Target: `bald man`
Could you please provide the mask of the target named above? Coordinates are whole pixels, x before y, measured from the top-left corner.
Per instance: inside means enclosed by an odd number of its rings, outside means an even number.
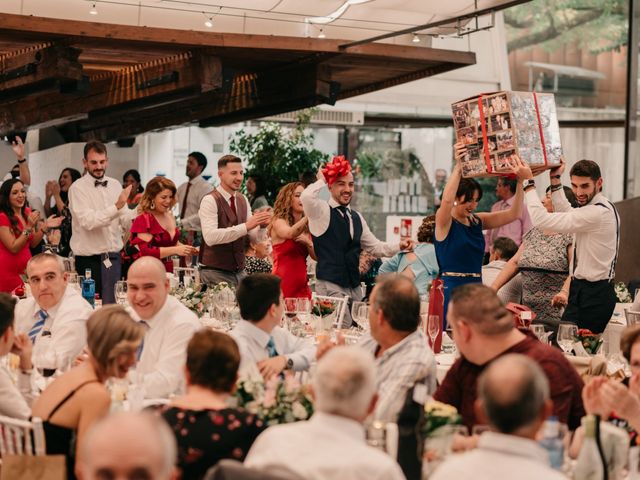
[[[177,478],[175,467],[176,455],[175,438],[167,425],[159,418],[147,413],[118,413],[107,417],[96,423],[89,431],[79,449],[79,456],[75,471],[79,480],[124,479],[172,480]]]
[[[134,262],[129,269],[127,284],[127,294],[129,304],[146,330],[137,367],[137,373],[144,375],[144,384],[147,398],[167,397],[183,386],[183,369],[186,359],[186,348],[191,336],[201,327],[197,316],[177,299],[169,295],[169,281],[163,264],[156,257],[144,256]]]
[[[538,364],[524,355],[516,354],[508,354],[492,362],[480,377],[478,384],[478,397],[476,405],[479,415],[485,419],[492,430],[481,435],[476,449],[467,453],[450,457],[434,474],[433,480],[472,477],[476,480],[490,480],[506,478],[516,478],[524,480],[535,480],[539,479],[558,480],[565,478],[561,473],[550,468],[548,454],[536,441],[536,436],[546,418],[550,415],[552,408],[549,391],[549,384],[545,374]]]

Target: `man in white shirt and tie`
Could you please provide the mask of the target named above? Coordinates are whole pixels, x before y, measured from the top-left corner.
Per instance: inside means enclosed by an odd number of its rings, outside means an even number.
[[[201,224],[198,213],[201,201],[205,196],[213,190],[213,186],[202,177],[202,173],[205,169],[207,165],[207,159],[205,155],[200,152],[194,151],[189,154],[186,165],[186,174],[189,180],[178,187],[177,194],[179,216],[183,227],[187,231],[190,238],[186,239],[188,243],[196,246],[200,245]]]
[[[350,204],[354,190],[354,180],[350,164],[342,157],[334,157],[333,162],[328,164],[326,168],[318,170],[317,181],[306,188],[300,198],[306,215],[309,220],[308,224],[317,257],[316,278],[316,294],[340,297],[348,296],[351,301],[361,301],[364,295],[360,284],[359,261],[360,253],[363,249],[376,257],[391,257],[401,250],[414,248],[412,239],[402,239],[399,244],[384,243],[377,239],[370,230],[362,215],[351,208]],[[320,191],[328,185],[331,196],[328,202],[320,198]],[[344,314],[343,326],[348,327],[351,323],[350,308]]]
[[[16,325],[18,332],[27,334],[34,346],[33,362],[36,368],[43,370],[54,370],[60,368],[66,368],[81,351],[86,344],[86,320],[93,313],[93,309],[74,287],[68,284],[67,277],[61,257],[48,253],[42,253],[31,258],[27,264],[26,271],[32,296],[19,301],[15,310]]]
[[[136,210],[127,209],[127,200],[132,187],[122,188],[121,184],[115,179],[105,175],[108,165],[107,149],[105,145],[98,141],[92,141],[85,144],[83,162],[86,174],[69,187],[69,206],[72,216],[72,234],[70,245],[75,257],[76,268],[80,276],[84,276],[87,269],[91,271],[91,275],[95,282],[96,291],[101,297],[104,304],[115,303],[114,287],[121,274],[120,250],[123,246],[123,234],[129,230],[131,222],[137,214]]]
[[[235,287],[245,275],[245,238],[249,230],[267,226],[271,218],[271,212],[260,212],[253,215],[247,198],[239,192],[244,178],[244,172],[240,157],[225,155],[218,160],[218,174],[221,184],[202,200],[199,212],[202,230],[203,242],[200,249],[199,261],[202,281],[209,285],[225,282]]]
[[[169,294],[170,289],[164,265],[156,257],[144,256],[134,262],[130,267],[127,280],[127,292],[128,302],[137,317],[147,330],[142,343],[137,366],[136,373],[143,376],[146,398],[167,397],[183,386],[183,372],[186,359],[186,351],[187,345],[192,336],[200,327],[198,317],[177,299]]]
[[[580,208],[572,208],[564,193],[560,179],[565,167],[563,162],[560,167],[550,170],[551,196],[555,211],[550,214],[542,204],[536,192],[532,171],[526,163],[517,158],[513,171],[523,183],[525,199],[533,224],[540,229],[554,232],[574,234],[574,253],[571,268],[572,276],[567,307],[561,320],[578,324],[579,328],[588,329],[597,334],[602,333],[606,327],[614,310],[617,300],[613,284],[616,263],[618,255],[620,231],[620,218],[614,205],[602,193],[603,180],[598,164],[590,160],[581,160],[572,166],[570,173],[571,186]]]
[[[463,454],[450,456],[434,473],[433,480],[472,478],[479,480],[509,479],[530,480],[561,480],[566,478],[561,472],[550,469],[548,452],[538,444],[537,438],[545,419],[551,414],[553,405],[549,395],[549,382],[541,368],[538,364],[524,355],[508,354],[492,362],[479,378],[476,409],[483,412],[491,430],[482,434],[475,449]]]
[[[273,274],[258,273],[243,278],[238,287],[236,293],[242,319],[236,325],[230,334],[237,341],[241,355],[241,371],[245,372],[251,370],[256,366],[265,379],[281,374],[285,369],[297,371],[308,370],[315,357],[316,349],[312,341],[295,336],[280,326],[284,311],[284,301],[280,287],[281,279]]]
[[[371,355],[357,347],[340,346],[331,350],[323,356],[312,379],[316,410],[311,420],[270,427],[264,431],[253,444],[244,462],[247,467],[276,475],[294,475],[298,478],[312,478],[316,480],[357,480],[374,479],[397,480],[405,478],[398,464],[386,453],[367,445],[363,423],[373,410],[376,402],[375,369]]]

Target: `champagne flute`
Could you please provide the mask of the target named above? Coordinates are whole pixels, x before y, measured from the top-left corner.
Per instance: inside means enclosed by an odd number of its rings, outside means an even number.
[[[427,321],[428,321],[427,326],[427,332],[431,341],[431,347],[434,348],[436,339],[440,330],[440,315],[429,315]]]
[[[572,323],[566,322],[561,322],[558,329],[557,340],[558,345],[561,347],[565,354],[569,354],[575,341],[575,337],[577,336],[577,325]]]

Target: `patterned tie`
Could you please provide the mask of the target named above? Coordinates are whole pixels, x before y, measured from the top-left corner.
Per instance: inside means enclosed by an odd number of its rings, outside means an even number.
[[[270,359],[279,355],[277,351],[275,346],[274,339],[271,335],[270,338],[266,346],[267,351],[269,356]]]
[[[41,309],[35,314],[36,321],[28,333],[29,338],[31,339],[32,343],[35,343],[35,339],[42,330],[44,326],[46,320],[49,316],[47,312]]]
[[[188,182],[184,197],[181,202],[183,202],[180,214],[180,219],[184,219],[186,213],[187,201],[191,184],[192,183]]]
[[[235,202],[235,197],[233,194],[230,198],[230,207],[235,216],[237,216],[237,214]]]

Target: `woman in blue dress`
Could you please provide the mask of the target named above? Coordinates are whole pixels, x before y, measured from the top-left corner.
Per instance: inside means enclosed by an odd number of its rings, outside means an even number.
[[[523,204],[523,194],[522,187],[519,183],[512,207],[507,211],[474,213],[482,196],[482,190],[478,182],[461,176],[461,159],[466,153],[466,146],[459,142],[454,145],[454,153],[456,164],[442,194],[441,205],[436,214],[436,221],[434,245],[442,279],[444,283],[444,327],[445,329],[449,299],[452,291],[458,286],[469,283],[481,283],[482,264],[485,248],[483,229],[489,230],[503,226],[519,218]]]

